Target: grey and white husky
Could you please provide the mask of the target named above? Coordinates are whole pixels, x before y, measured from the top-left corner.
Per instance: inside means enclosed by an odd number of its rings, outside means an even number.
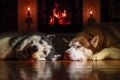
[[[48,38],[52,35],[46,35],[43,33],[36,32],[32,33],[18,33],[14,32],[16,33],[2,34],[0,36],[0,60],[13,60],[11,59],[20,60],[55,60],[59,57],[56,54],[56,53],[51,40]]]

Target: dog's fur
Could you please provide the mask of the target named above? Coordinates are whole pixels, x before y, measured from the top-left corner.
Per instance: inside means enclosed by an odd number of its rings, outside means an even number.
[[[78,33],[78,34],[75,38],[71,40],[69,45],[70,47],[71,48],[67,49],[64,55],[65,59],[68,60],[100,60],[109,59],[107,58],[112,59],[120,59],[120,25],[104,24],[100,24],[98,25],[90,26],[86,28],[84,28],[82,32]]]
[[[46,35],[43,33],[36,32],[32,33],[24,33],[26,34],[20,33],[16,33],[2,34],[0,37],[0,60],[14,60],[12,59],[19,60],[31,60],[29,59],[34,60],[54,60],[58,59],[54,57],[56,57],[55,53],[56,54],[55,50],[52,44],[52,41],[47,37],[50,37],[50,35]]]

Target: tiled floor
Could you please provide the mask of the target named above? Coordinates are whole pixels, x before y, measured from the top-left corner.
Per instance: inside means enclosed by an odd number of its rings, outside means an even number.
[[[115,61],[117,60],[111,61],[111,60],[109,61],[85,61],[87,62],[81,61],[37,61],[33,62],[27,61],[0,61],[0,80],[120,80],[120,62],[119,60]]]

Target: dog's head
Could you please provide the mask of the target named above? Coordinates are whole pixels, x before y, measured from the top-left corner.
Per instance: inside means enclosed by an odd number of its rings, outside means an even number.
[[[53,46],[51,42],[46,36],[36,35],[31,35],[31,36],[23,38],[24,39],[19,42],[18,43],[15,49],[15,53],[18,59],[21,60],[31,60],[29,59],[34,60],[54,60],[58,59],[53,57],[57,57],[55,55],[55,51]]]
[[[94,50],[97,46],[98,45],[99,37],[97,36],[92,36],[84,32],[80,32],[82,33],[78,34],[78,36],[71,40],[69,44],[69,46],[70,48],[65,51],[64,58],[67,60],[87,60],[93,55],[94,51]]]

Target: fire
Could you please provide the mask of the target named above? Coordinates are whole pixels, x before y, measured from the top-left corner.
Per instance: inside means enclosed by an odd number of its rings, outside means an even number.
[[[54,17],[52,16],[50,16],[50,19],[49,24],[54,24]]]
[[[30,7],[28,7],[28,11],[30,11]]]
[[[62,17],[66,17],[66,10],[64,10],[63,14],[62,12]]]
[[[90,11],[89,13],[90,17],[93,17],[93,11]]]
[[[53,14],[54,15],[50,16],[49,24],[70,24],[69,20],[68,22],[67,19],[67,13],[65,8],[63,11],[59,9],[58,5],[59,7],[58,3],[55,3],[55,8],[53,10]]]
[[[91,10],[90,12],[91,16],[93,13]]]

